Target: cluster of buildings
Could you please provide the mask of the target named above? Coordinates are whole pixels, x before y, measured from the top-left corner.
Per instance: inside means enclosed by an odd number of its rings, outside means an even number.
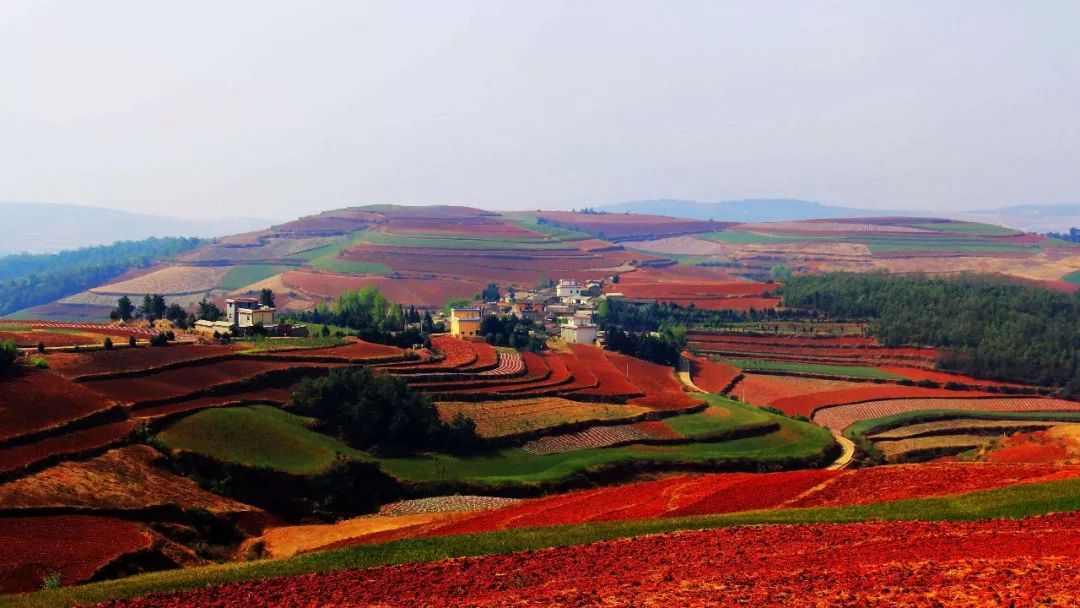
[[[593,320],[598,302],[602,297],[603,282],[597,281],[581,282],[571,279],[562,279],[552,288],[509,292],[498,302],[490,302],[481,307],[452,308],[448,321],[452,335],[464,337],[478,337],[481,320],[488,314],[510,314],[548,326],[557,326],[559,336],[564,342],[594,344],[600,334]]]
[[[279,324],[276,318],[276,307],[261,305],[258,298],[246,297],[238,297],[226,299],[226,309],[224,318],[216,321],[202,320],[195,321],[194,330],[207,336],[232,334],[247,335],[253,333],[257,327],[261,327],[267,335],[301,337],[308,335],[306,327],[297,325]]]

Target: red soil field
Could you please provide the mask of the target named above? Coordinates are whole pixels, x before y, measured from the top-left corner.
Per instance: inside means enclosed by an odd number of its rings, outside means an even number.
[[[473,363],[460,367],[461,371],[485,371],[498,365],[498,353],[493,346],[485,342],[473,342],[471,345],[477,355],[477,359]]]
[[[628,370],[630,380],[645,396],[632,399],[631,403],[660,410],[667,409],[680,409],[696,405],[701,401],[693,398],[683,390],[683,385],[675,376],[671,368],[613,352],[603,351],[616,370]]]
[[[652,298],[666,300],[672,298],[678,299],[695,298],[725,298],[745,296],[760,296],[765,292],[774,291],[777,286],[772,284],[753,282],[637,282],[633,275],[629,275],[627,279],[611,285],[609,290],[620,292],[631,298]]]
[[[727,363],[709,361],[706,357],[698,357],[687,352],[682,354],[689,362],[691,379],[695,386],[710,393],[719,393],[729,386],[743,372],[737,368]]]
[[[679,298],[657,297],[656,300],[662,302],[673,302],[685,307],[692,304],[697,308],[709,310],[761,310],[775,308],[780,305],[781,298],[744,297],[711,299],[703,298]]]
[[[992,488],[1070,478],[1080,476],[1080,467],[1067,465],[964,463],[923,463],[915,465],[891,465],[844,471],[828,483],[787,505],[791,507],[817,507],[853,505],[966,493]]]
[[[438,365],[438,367],[453,368],[458,368],[469,365],[476,361],[478,357],[474,344],[446,334],[431,336],[432,347],[442,352],[445,357]]]
[[[893,366],[879,366],[881,371],[909,378],[916,381],[925,379],[942,384],[949,382],[955,382],[963,384],[978,386],[1003,386],[1022,387],[1023,385],[984,379],[980,379],[953,373],[917,368]]]
[[[287,403],[293,391],[293,386],[281,388],[267,388],[250,391],[239,392],[226,395],[219,395],[195,398],[167,404],[139,408],[132,411],[131,416],[137,419],[150,419],[177,415],[214,407],[222,407],[260,403],[283,405]]]
[[[549,360],[558,360],[565,365],[568,372],[573,377],[572,381],[560,387],[562,391],[568,392],[594,388],[598,385],[598,381],[596,377],[589,368],[588,363],[571,354],[563,353],[548,353]]]
[[[97,351],[85,353],[57,353],[48,355],[47,359],[52,369],[65,376],[71,378],[94,374],[123,371],[151,370],[164,365],[226,355],[234,353],[237,347],[233,345],[173,345],[165,347],[141,347],[133,349],[125,348],[108,351]]]
[[[376,287],[389,299],[407,305],[414,305],[426,307],[440,307],[450,298],[466,296],[481,291],[485,285],[482,281],[465,278],[407,278],[372,276],[345,275],[303,270],[286,272],[282,277],[282,281],[288,286],[311,296],[324,299],[337,299],[344,291],[357,290],[370,285]]]
[[[561,391],[572,390],[571,373],[563,356],[556,353],[548,353],[543,356],[543,361],[551,372],[545,380],[523,386],[508,386],[498,392],[505,394],[509,394],[538,391],[555,387],[559,387]],[[580,386],[587,386],[583,382]]]
[[[478,379],[431,383],[418,382],[414,385],[421,390],[437,392],[449,395],[464,393],[501,393],[505,389],[521,389],[533,388],[539,383],[544,383],[549,376],[550,372],[543,358],[535,353],[525,352],[520,354],[527,370],[524,375],[508,379],[487,379],[483,376],[474,376]],[[412,376],[418,381],[423,377]]]
[[[901,413],[935,409],[942,409],[997,412],[1045,412],[1080,411],[1080,402],[1049,398],[939,398],[926,398],[888,399],[842,405],[821,409],[814,414],[813,419],[816,423],[838,432],[861,420],[868,420]]]
[[[1002,443],[984,454],[983,458],[991,462],[1000,463],[1054,463],[1066,461],[1075,455],[1077,451],[1077,443],[1072,436],[1055,437],[1048,431],[1037,431],[1028,433],[1015,433],[1004,439]]]
[[[966,522],[887,522],[754,526],[663,534],[536,551],[267,579],[106,603],[107,607],[215,607],[250,606],[254,597],[284,607],[335,605],[345,607],[450,606],[520,607],[589,606],[774,606],[781,607],[866,606],[992,606],[1072,605],[1080,590],[1075,564],[1080,557],[1080,515],[1065,514],[1025,519]]]
[[[614,397],[642,396],[642,391],[634,384],[627,380],[627,369],[617,370],[606,357],[604,351],[596,347],[579,344],[571,344],[571,349],[576,358],[589,369],[599,383],[597,387],[581,390],[579,394],[595,396]]]
[[[632,428],[643,433],[650,438],[668,440],[680,439],[685,436],[676,431],[665,422],[660,420],[655,421],[647,421],[635,423],[631,425]]]
[[[36,347],[40,341],[46,347],[100,344],[104,341],[103,337],[81,334],[61,334],[42,332],[18,332],[0,331],[0,341],[11,340],[20,348]]]
[[[4,382],[0,391],[0,443],[19,436],[48,430],[101,412],[114,406],[100,395],[80,385],[72,383],[50,371],[31,369]]]
[[[40,590],[44,576],[57,571],[64,586],[88,581],[97,570],[127,553],[150,548],[153,542],[153,536],[137,524],[103,517],[76,515],[67,516],[13,517],[0,518],[0,544],[4,549],[0,554],[0,594]]]
[[[857,388],[842,389],[782,398],[774,401],[770,404],[789,415],[811,416],[819,407],[889,399],[915,399],[995,397],[997,394],[978,391],[958,391],[891,384],[864,384]]]
[[[299,367],[318,367],[335,366],[331,363],[300,363],[285,361],[241,360],[224,361],[166,370],[133,377],[87,381],[82,384],[116,401],[135,404],[144,401],[178,397],[215,386],[237,382],[258,375],[273,371],[289,370]]]
[[[323,358],[329,360],[346,359],[357,362],[373,359],[384,359],[404,356],[404,350],[395,346],[370,343],[359,340],[354,340],[340,346],[322,348],[270,351],[258,355],[262,357],[268,357],[284,359],[296,358],[306,360]]]
[[[0,473],[10,473],[52,459],[65,459],[96,452],[122,443],[136,424],[128,419],[68,433],[54,437],[48,437],[29,444],[19,445],[0,450]]]
[[[869,387],[866,383],[792,376],[747,373],[732,390],[730,394],[736,396],[742,401],[760,406],[771,405],[782,399],[793,399],[812,394],[842,390],[859,390]]]

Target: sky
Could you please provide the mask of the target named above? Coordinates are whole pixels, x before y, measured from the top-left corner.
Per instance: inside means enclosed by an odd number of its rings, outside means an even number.
[[[365,203],[464,204],[493,209],[554,209],[653,198],[716,200],[789,197],[867,208],[959,211],[1025,203],[1080,203],[1080,2],[910,1],[899,2],[479,1],[118,1],[0,0],[0,201],[36,201],[84,204],[186,217],[248,216],[285,219],[317,211]]]

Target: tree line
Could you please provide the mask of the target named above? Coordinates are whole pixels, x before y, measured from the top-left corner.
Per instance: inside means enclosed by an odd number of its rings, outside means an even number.
[[[836,273],[823,275],[793,277],[783,288],[785,306],[823,312],[833,319],[867,321],[872,335],[887,346],[918,345],[943,348],[946,352],[939,362],[939,367],[973,376],[1064,388],[1067,394],[1080,396],[1080,379],[1077,374],[1080,355],[1080,295],[1018,284],[998,277],[971,275],[948,279],[923,276],[898,276],[881,273],[863,274]]]
[[[339,326],[353,330],[359,338],[365,341],[407,347],[416,344],[430,344],[429,334],[436,329],[434,321],[429,312],[420,313],[415,307],[404,308],[398,303],[390,301],[374,286],[367,286],[360,290],[343,292],[332,306],[320,301],[313,310],[292,312],[289,316],[299,322]]]
[[[179,237],[152,238],[138,241],[124,241],[105,246],[89,247],[52,254],[19,254],[0,257],[0,315],[54,301],[102,284],[133,268],[149,266],[158,261],[195,248],[203,243],[202,239]]]

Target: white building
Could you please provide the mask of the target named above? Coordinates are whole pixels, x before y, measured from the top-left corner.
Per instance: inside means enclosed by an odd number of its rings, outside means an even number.
[[[276,308],[259,305],[259,300],[255,298],[242,297],[227,299],[226,321],[242,329],[250,328],[260,323],[265,328],[270,329],[276,326]]]
[[[567,323],[560,326],[560,334],[563,342],[569,343],[594,344],[597,337],[597,325],[574,318],[570,318]]]
[[[581,287],[576,280],[570,279],[561,279],[556,288],[556,294],[560,299],[565,298],[573,298],[581,295]]]

